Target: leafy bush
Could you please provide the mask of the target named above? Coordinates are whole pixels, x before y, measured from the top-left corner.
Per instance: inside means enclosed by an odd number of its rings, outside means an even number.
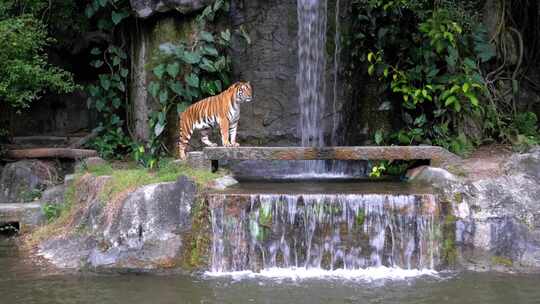
[[[381,130],[375,133],[375,143],[380,144],[400,144],[405,145],[428,144],[439,145],[459,154],[466,154],[478,144],[494,139],[504,141],[517,136],[530,136],[535,125],[530,114],[515,116],[513,112],[493,101],[483,69],[497,56],[496,50],[489,41],[487,31],[478,20],[478,3],[474,1],[444,1],[410,0],[383,1],[378,0],[353,0],[353,12],[356,17],[353,26],[353,35],[350,39],[353,77],[366,62],[368,75],[378,78],[384,102],[393,102],[401,113],[401,127],[389,133]],[[527,120],[526,125],[517,122]]]
[[[48,91],[60,93],[70,92],[76,88],[71,74],[48,63],[45,48],[54,41],[49,37],[45,26],[39,19],[32,15],[13,16],[0,21],[0,68],[0,100],[10,106],[17,109],[28,108],[31,102],[40,98],[44,91]]]

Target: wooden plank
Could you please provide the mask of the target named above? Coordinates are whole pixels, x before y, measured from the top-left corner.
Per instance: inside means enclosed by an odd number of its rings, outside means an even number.
[[[234,147],[206,147],[203,151],[207,160],[418,160],[420,159],[431,160],[434,165],[440,166],[444,164],[462,161],[459,157],[443,148],[434,146],[342,146],[340,147]]]

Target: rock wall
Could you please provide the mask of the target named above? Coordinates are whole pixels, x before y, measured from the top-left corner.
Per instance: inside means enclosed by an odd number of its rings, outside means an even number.
[[[299,127],[300,113],[296,80],[298,71],[298,29],[297,0],[254,0],[248,1],[232,0],[230,19],[234,34],[233,38],[233,71],[235,79],[252,81],[256,101],[243,107],[239,127],[240,142],[256,145],[299,145],[300,141]],[[336,114],[333,107],[334,93],[334,75],[335,29],[336,0],[329,0],[328,5],[327,43],[326,52],[326,105],[323,124],[325,129],[324,133],[327,143],[331,141],[334,118],[341,120],[337,117],[341,114],[347,95],[342,69],[338,69],[338,79],[336,91]],[[348,19],[347,10],[348,1],[341,1],[340,21],[344,23]],[[251,44],[247,44],[240,35],[243,28],[251,38]],[[341,31],[346,30],[346,26],[342,25]]]
[[[459,177],[441,169],[429,168],[424,169],[412,180],[426,182],[435,186],[441,192],[441,200],[450,204],[455,216],[455,243],[458,263],[471,270],[491,270],[536,272],[540,271],[540,147],[530,153],[513,155],[501,164],[501,170],[502,174],[469,180],[465,177]]]
[[[299,145],[299,107],[296,80],[298,71],[297,18],[297,4],[295,0],[254,0],[248,1],[232,0],[229,19],[224,26],[231,27],[233,35],[232,56],[233,62],[233,81],[241,80],[250,81],[254,88],[255,102],[243,107],[238,134],[240,143],[256,145]],[[131,0],[132,7],[137,15],[147,19],[138,19],[135,30],[131,31],[132,39],[131,55],[132,61],[132,74],[130,94],[133,105],[135,132],[138,138],[142,140],[148,139],[148,115],[153,107],[154,102],[146,91],[151,78],[152,59],[161,44],[189,38],[189,34],[192,27],[194,11],[202,7],[207,1],[141,1]],[[336,0],[330,0],[328,4],[328,23],[326,87],[326,106],[324,115],[325,137],[330,141],[334,120],[343,110],[343,105],[347,97],[342,68],[338,70],[338,79],[336,89],[336,113],[334,113],[334,84],[335,20]],[[339,21],[346,21],[348,17],[348,0],[341,0]],[[167,127],[170,134],[176,134],[176,124],[172,123]],[[242,35],[243,30],[249,35],[252,44],[247,44]],[[171,122],[175,121],[175,116],[171,115]],[[169,139],[172,146],[174,138]],[[176,12],[162,13],[171,10]],[[339,30],[347,30],[345,26]],[[341,53],[346,53],[343,47]]]

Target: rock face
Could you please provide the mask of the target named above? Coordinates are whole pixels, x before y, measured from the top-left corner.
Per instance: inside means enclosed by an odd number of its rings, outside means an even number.
[[[185,245],[183,235],[191,230],[191,210],[196,194],[196,185],[186,177],[180,177],[177,182],[155,184],[141,187],[125,196],[114,200],[106,204],[102,201],[99,194],[105,187],[108,177],[95,177],[88,174],[76,182],[76,212],[62,234],[45,241],[39,245],[39,253],[48,259],[57,266],[62,268],[127,269],[141,270],[174,267]]]
[[[215,1],[213,0],[130,0],[131,7],[138,17],[142,18],[146,18],[158,12],[165,12],[175,10],[181,13],[186,14],[199,9]]]
[[[540,271],[540,148],[529,153],[513,155],[502,164],[503,174],[498,176],[488,177],[471,181],[453,175],[447,172],[441,175],[441,169],[425,168],[412,180],[428,182],[432,184],[440,190],[442,199],[451,203],[456,219],[456,243],[461,264],[470,269],[477,270],[499,270]]]
[[[0,181],[0,203],[18,203],[31,201],[39,197],[41,191],[57,182],[59,175],[59,170],[53,162],[48,162],[36,160],[24,160],[6,165],[1,174]]]

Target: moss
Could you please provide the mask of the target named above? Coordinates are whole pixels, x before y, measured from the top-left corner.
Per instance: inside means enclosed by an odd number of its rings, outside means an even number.
[[[211,181],[221,176],[219,173],[213,173],[207,170],[194,169],[185,165],[177,164],[173,163],[169,158],[161,162],[158,170],[152,170],[138,166],[133,163],[123,163],[114,165],[106,164],[86,168],[86,172],[93,174],[95,176],[111,176],[111,178],[107,183],[104,190],[100,195],[101,200],[105,203],[116,201],[127,195],[130,192],[139,187],[146,185],[164,182],[172,182],[177,180],[179,176],[184,175],[192,178],[202,189]]]
[[[454,202],[459,204],[463,202],[463,193],[459,192],[454,194]]]
[[[456,226],[456,218],[453,214],[449,214],[445,217],[442,229],[443,235],[442,252],[441,256],[442,260],[444,266],[453,266],[456,264],[458,255],[456,246],[455,241],[456,236],[455,232]]]
[[[468,175],[467,171],[461,166],[453,165],[448,165],[446,168],[447,171],[457,176],[463,177],[467,177]]]
[[[184,239],[186,244],[189,244],[184,251],[182,255],[179,263],[182,268],[192,271],[202,269],[208,266],[211,247],[211,229],[210,211],[207,200],[204,197],[204,195],[200,195],[195,202],[192,212],[192,228],[190,232],[185,234]]]
[[[492,264],[495,265],[499,265],[507,267],[511,267],[513,266],[513,262],[511,259],[501,256],[492,256],[491,261]]]

